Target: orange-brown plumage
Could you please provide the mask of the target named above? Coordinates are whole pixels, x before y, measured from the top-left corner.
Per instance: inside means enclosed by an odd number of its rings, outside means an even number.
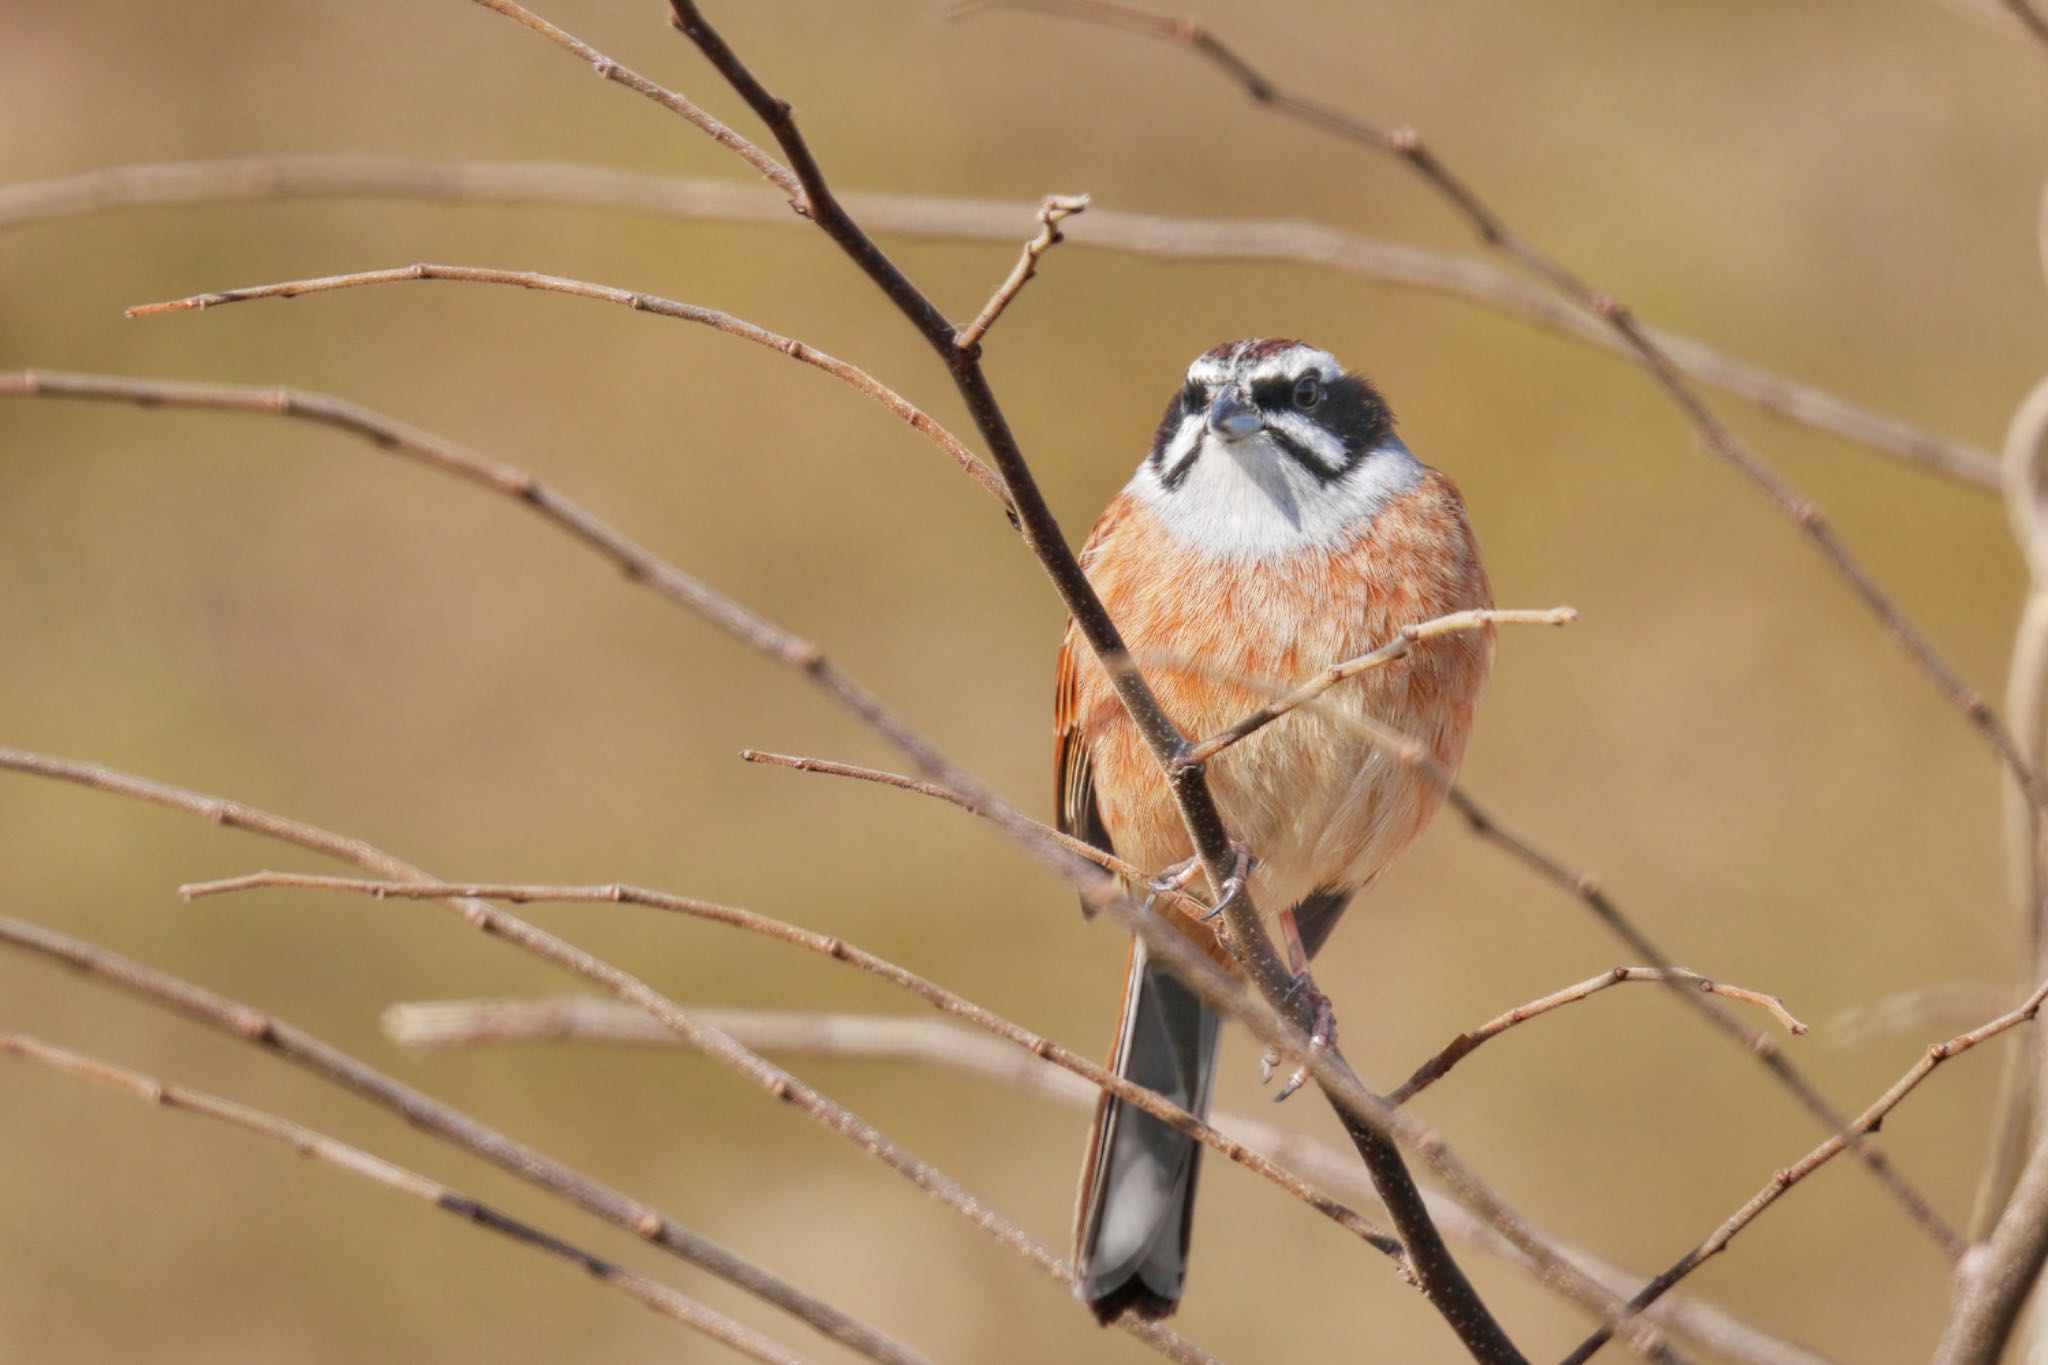
[[[1387,644],[1406,626],[1491,604],[1490,590],[1455,485],[1408,453],[1379,394],[1324,353],[1296,342],[1265,340],[1219,346],[1197,359],[1163,419],[1150,457],[1098,520],[1080,560],[1169,719],[1194,742],[1218,733],[1325,668]],[[1291,946],[1314,953],[1353,894],[1371,884],[1424,829],[1444,798],[1439,782],[1379,746],[1363,720],[1420,741],[1442,769],[1456,771],[1492,658],[1491,626],[1419,640],[1402,658],[1344,681],[1209,759],[1207,777],[1227,830],[1252,856],[1249,893],[1264,912],[1283,915]],[[1184,1279],[1200,1150],[1185,1134],[1103,1095],[1081,1179],[1075,1258],[1077,1291],[1105,1321],[1128,1309],[1155,1317],[1174,1310]],[[1060,826],[1154,875],[1187,863],[1193,850],[1165,777],[1088,645],[1070,624],[1059,653],[1055,693],[1055,774]],[[1221,1021],[1134,943],[1111,1068],[1200,1114],[1207,1109]],[[1162,901],[1161,914],[1227,968],[1232,962],[1209,925]]]

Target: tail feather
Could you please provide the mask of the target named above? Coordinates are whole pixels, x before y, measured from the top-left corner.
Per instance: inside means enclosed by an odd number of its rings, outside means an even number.
[[[1131,1306],[1150,1318],[1170,1314],[1182,1295],[1201,1145],[1157,1119],[1105,1094],[1099,1102],[1081,1187],[1075,1263],[1077,1291],[1105,1323]],[[1141,942],[1134,941],[1126,978],[1122,1023],[1111,1068],[1122,1077],[1167,1096],[1198,1116],[1207,1116],[1215,1068],[1220,1020],[1171,974],[1149,963]]]

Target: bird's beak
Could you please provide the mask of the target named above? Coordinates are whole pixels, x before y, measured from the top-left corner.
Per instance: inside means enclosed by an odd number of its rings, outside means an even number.
[[[1210,432],[1227,441],[1234,441],[1250,435],[1262,428],[1263,421],[1256,407],[1246,401],[1235,387],[1226,386],[1215,396],[1207,416],[1207,426]]]

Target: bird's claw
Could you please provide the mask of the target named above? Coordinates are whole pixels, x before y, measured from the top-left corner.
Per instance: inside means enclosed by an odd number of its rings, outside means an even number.
[[[1291,1005],[1297,997],[1305,995],[1314,1012],[1309,1041],[1309,1057],[1327,1050],[1335,1043],[1336,1023],[1332,1003],[1314,984],[1308,972],[1304,970],[1296,975],[1285,996],[1285,1002]],[[1305,1058],[1275,1095],[1275,1103],[1286,1100],[1307,1082],[1310,1072],[1309,1060]],[[1261,1084],[1268,1083],[1279,1060],[1278,1052],[1270,1047],[1262,1057],[1260,1073]]]
[[[1232,846],[1234,861],[1233,872],[1225,879],[1216,902],[1205,912],[1197,916],[1198,920],[1205,923],[1212,921],[1222,914],[1242,895],[1249,877],[1254,859],[1247,845],[1233,840]]]

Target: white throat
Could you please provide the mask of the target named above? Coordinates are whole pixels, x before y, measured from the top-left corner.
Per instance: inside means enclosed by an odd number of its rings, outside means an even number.
[[[1364,532],[1389,498],[1416,486],[1425,470],[1401,441],[1393,436],[1337,480],[1324,482],[1287,455],[1264,431],[1230,442],[1209,433],[1198,415],[1191,415],[1157,464],[1142,465],[1126,489],[1178,539],[1210,555],[1254,561],[1274,559],[1305,550],[1336,547]],[[1168,474],[1193,456],[1176,486],[1168,487]]]

